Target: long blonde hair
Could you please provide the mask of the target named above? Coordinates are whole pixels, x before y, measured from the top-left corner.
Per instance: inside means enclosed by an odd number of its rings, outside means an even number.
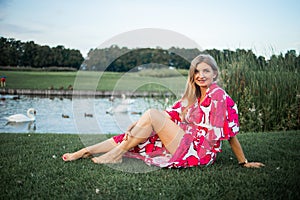
[[[192,60],[189,71],[188,78],[186,85],[186,88],[183,96],[182,99],[183,100],[187,101],[187,107],[188,107],[195,102],[197,98],[201,97],[201,91],[200,87],[196,84],[194,78],[197,65],[203,62],[207,64],[212,67],[212,68],[216,75],[216,77],[212,80],[216,82],[218,78],[219,73],[219,69],[215,60],[213,57],[207,54],[200,54]]]

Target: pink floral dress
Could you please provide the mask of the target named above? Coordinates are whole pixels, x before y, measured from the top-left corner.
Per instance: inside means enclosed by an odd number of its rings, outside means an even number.
[[[141,159],[146,163],[150,165],[155,165],[160,167],[175,168],[184,168],[203,165],[208,165],[214,163],[217,153],[221,151],[221,144],[222,140],[227,140],[236,135],[239,131],[238,112],[236,105],[226,92],[215,83],[214,83],[206,90],[206,95],[202,102],[196,101],[193,105],[188,108],[184,119],[181,119],[181,114],[186,107],[186,103],[181,100],[177,101],[174,105],[166,110],[166,111],[174,122],[180,126],[185,132],[185,134],[181,141],[179,146],[173,156],[166,149],[155,132],[152,132],[151,136],[142,143],[133,148],[124,155],[128,157]],[[122,142],[125,133],[112,138],[118,143]]]

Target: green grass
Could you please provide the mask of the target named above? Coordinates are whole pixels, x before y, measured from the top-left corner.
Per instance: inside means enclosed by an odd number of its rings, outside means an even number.
[[[61,87],[67,88],[69,85],[73,85],[75,80],[76,72],[38,72],[16,71],[0,71],[1,76],[2,75],[6,75],[7,77],[7,88],[16,89],[47,89],[51,87],[52,86],[56,89],[60,88]]]
[[[36,72],[20,71],[0,71],[0,75],[7,75],[7,88],[14,89],[48,89],[52,87],[58,89],[62,88],[67,89],[70,85],[79,90],[90,90],[94,88],[100,91],[121,91],[123,90],[128,91],[133,91],[137,90],[142,91],[167,91],[171,88],[175,87],[183,90],[185,86],[186,80],[184,79],[185,75],[181,76],[180,74],[185,72],[181,70],[177,77],[173,74],[169,76],[167,74],[163,77],[153,77],[150,72],[141,74],[137,73],[125,73],[127,74],[112,72],[86,72],[80,71],[79,73],[75,72],[50,72],[40,71]]]
[[[239,135],[239,139],[249,160],[255,160],[265,163],[266,167],[259,169],[248,169],[239,167],[231,151],[228,143],[224,141],[223,152],[218,157],[214,166],[185,169],[160,169],[145,173],[126,173],[107,166],[94,164],[88,159],[84,159],[73,162],[64,163],[60,158],[63,153],[76,150],[84,146],[78,135],[42,134],[0,134],[1,162],[0,186],[1,190],[0,199],[296,199],[300,198],[299,188],[300,160],[299,153],[300,131],[291,131],[289,132],[263,133],[243,133]],[[99,141],[102,137],[95,135],[89,136],[90,140]],[[125,159],[124,164],[136,163],[134,159]]]

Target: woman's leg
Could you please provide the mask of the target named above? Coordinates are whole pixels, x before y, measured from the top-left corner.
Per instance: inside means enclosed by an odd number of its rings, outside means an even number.
[[[153,130],[157,133],[160,139],[168,151],[173,155],[177,149],[184,134],[184,131],[176,124],[168,118],[164,115],[166,114],[154,109],[150,109],[143,114],[139,120],[136,125],[130,132],[128,139],[123,141],[118,145],[110,151],[103,155],[92,159],[96,163],[114,163],[121,162],[123,154],[143,141],[150,136]]]
[[[103,153],[107,152],[111,150],[117,146],[117,143],[111,138],[104,141],[94,145],[81,149],[80,150],[73,153],[67,153],[62,156],[62,159],[65,161],[70,161],[77,160],[77,159],[89,157],[89,156],[94,154]]]

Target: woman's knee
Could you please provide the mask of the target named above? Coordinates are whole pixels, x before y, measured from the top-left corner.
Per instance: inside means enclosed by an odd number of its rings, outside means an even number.
[[[159,110],[155,109],[148,109],[141,118],[140,122],[139,120],[139,125],[143,124],[143,125],[147,124],[151,126],[155,131],[160,130],[164,126],[166,118],[164,114]]]
[[[167,119],[165,115],[160,111],[156,109],[150,109],[146,112],[148,112],[148,114],[151,124],[155,131],[159,131],[163,128],[165,124]]]
[[[152,109],[148,109],[144,114],[147,118],[152,123],[153,120],[157,118],[160,113],[160,111],[156,109],[150,108]]]
[[[148,109],[145,113],[147,113],[149,115],[160,112],[159,110],[152,108]]]

